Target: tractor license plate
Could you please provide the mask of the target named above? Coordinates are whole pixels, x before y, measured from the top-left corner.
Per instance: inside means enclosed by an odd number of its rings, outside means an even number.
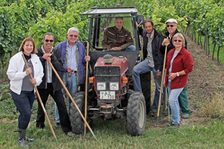
[[[100,91],[100,99],[115,99],[115,91]]]

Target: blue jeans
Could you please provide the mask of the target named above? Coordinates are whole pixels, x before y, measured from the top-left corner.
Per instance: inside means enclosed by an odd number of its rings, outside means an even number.
[[[18,118],[18,128],[21,129],[25,129],[27,128],[30,121],[32,109],[33,103],[35,99],[34,91],[21,91],[20,95],[17,94],[12,91],[10,91],[12,98],[16,107],[20,114]]]
[[[129,45],[126,49],[125,47],[125,51],[129,52],[136,51],[136,47],[133,45]]]
[[[174,124],[180,124],[180,110],[178,98],[183,89],[183,88],[174,89],[170,89],[170,86],[168,86],[169,100],[168,99],[171,110],[171,123]]]
[[[136,65],[134,67],[132,72],[132,76],[134,88],[135,92],[136,91],[142,92],[141,82],[140,78],[140,74],[147,73],[145,72],[153,71],[154,73],[155,69],[154,68],[149,66],[149,62],[148,59],[146,59]]]
[[[75,93],[76,95],[78,85],[77,80],[77,74],[75,73],[65,73],[63,76],[63,80],[65,84],[65,85],[70,93],[72,97],[75,97]],[[55,119],[56,123],[59,123],[60,122],[58,110],[56,103],[55,104]],[[68,112],[69,115],[70,106],[71,108],[71,103],[70,98],[68,102],[66,102],[66,105]],[[66,94],[64,91],[64,95]]]

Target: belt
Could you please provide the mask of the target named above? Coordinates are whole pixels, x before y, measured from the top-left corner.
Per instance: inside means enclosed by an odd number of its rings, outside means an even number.
[[[77,71],[73,70],[70,72],[66,72],[69,73],[75,73],[76,75]]]

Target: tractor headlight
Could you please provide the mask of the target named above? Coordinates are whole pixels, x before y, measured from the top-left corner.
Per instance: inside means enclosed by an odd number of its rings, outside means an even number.
[[[119,90],[119,83],[117,82],[111,82],[110,85],[110,90]]]
[[[98,82],[97,85],[97,90],[106,90],[106,83],[104,82]]]

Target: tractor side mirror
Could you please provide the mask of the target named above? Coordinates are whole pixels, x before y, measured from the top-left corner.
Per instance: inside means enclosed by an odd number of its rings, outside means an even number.
[[[144,21],[144,16],[142,15],[137,15],[136,20],[139,25],[141,25]]]

